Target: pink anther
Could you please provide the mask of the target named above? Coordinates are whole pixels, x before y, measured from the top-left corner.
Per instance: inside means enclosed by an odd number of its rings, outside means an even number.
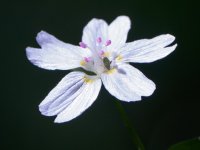
[[[111,44],[111,40],[107,40],[106,42],[106,46],[109,46]]]
[[[98,37],[97,40],[98,43],[101,43],[102,42],[102,38],[100,37]]]
[[[88,63],[89,62],[91,61],[91,57],[84,57],[84,61]]]
[[[99,55],[102,56],[103,56],[105,52],[102,50],[100,52],[99,50]]]
[[[80,47],[85,48],[87,48],[87,45],[83,42],[79,42]]]

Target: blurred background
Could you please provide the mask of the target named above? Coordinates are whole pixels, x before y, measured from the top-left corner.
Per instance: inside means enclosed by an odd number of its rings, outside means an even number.
[[[101,149],[110,150],[111,149],[120,150],[124,149],[129,150],[134,150],[129,134],[120,117],[120,115],[114,103],[115,100],[103,87],[98,98],[92,106],[79,117],[69,122],[61,124],[53,124],[54,117],[46,117],[41,115],[38,109],[38,105],[48,93],[69,71],[52,71],[44,70],[32,65],[27,59],[25,53],[26,46],[39,47],[35,40],[36,34],[42,30],[44,30],[54,35],[61,40],[73,44],[78,44],[81,39],[83,27],[93,18],[101,18],[105,20],[109,23],[119,15],[125,15],[129,16],[132,22],[132,27],[129,33],[128,40],[129,41],[145,38],[151,38],[160,34],[169,33],[174,35],[178,44],[177,49],[169,56],[161,60],[148,64],[132,64],[156,83],[157,88],[154,94],[149,97],[144,97],[142,101],[138,102],[130,103],[121,102],[145,146],[147,150],[167,150],[169,146],[178,142],[195,137],[200,136],[200,122],[199,118],[200,112],[200,104],[199,93],[200,89],[199,74],[199,15],[197,7],[194,2],[183,0],[115,0],[79,0],[41,1],[37,0],[25,1],[1,1],[0,9],[1,73],[1,92],[0,111],[1,115],[0,132],[0,149],[12,150],[41,150],[77,150],[84,149],[103,150]]]

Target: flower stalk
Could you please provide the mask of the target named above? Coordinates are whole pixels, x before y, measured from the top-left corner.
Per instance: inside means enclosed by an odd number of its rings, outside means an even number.
[[[137,149],[138,150],[145,150],[144,146],[141,140],[133,126],[124,108],[121,103],[117,100],[116,99],[115,104],[120,114],[124,124],[127,129],[128,130],[131,137],[131,139],[134,145]]]

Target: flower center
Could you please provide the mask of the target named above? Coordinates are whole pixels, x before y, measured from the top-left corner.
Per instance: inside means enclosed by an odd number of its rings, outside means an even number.
[[[109,60],[110,53],[107,49],[110,44],[111,46],[111,40],[105,40],[100,37],[98,37],[95,42],[95,49],[91,49],[86,43],[82,42],[79,43],[80,47],[84,48],[84,49],[88,48],[87,49],[91,50],[92,55],[88,57],[84,57],[82,61],[80,63],[82,67],[86,70],[91,71],[99,75],[103,73],[113,69],[112,63],[111,65],[112,60]]]

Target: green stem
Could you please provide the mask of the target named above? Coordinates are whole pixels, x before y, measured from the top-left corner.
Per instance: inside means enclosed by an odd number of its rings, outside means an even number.
[[[121,104],[117,99],[115,102],[115,104],[119,111],[121,115],[121,117],[125,125],[129,132],[133,143],[137,148],[137,150],[145,150],[144,146],[141,141],[141,140],[137,134],[135,129],[133,127],[125,111],[125,110]]]

